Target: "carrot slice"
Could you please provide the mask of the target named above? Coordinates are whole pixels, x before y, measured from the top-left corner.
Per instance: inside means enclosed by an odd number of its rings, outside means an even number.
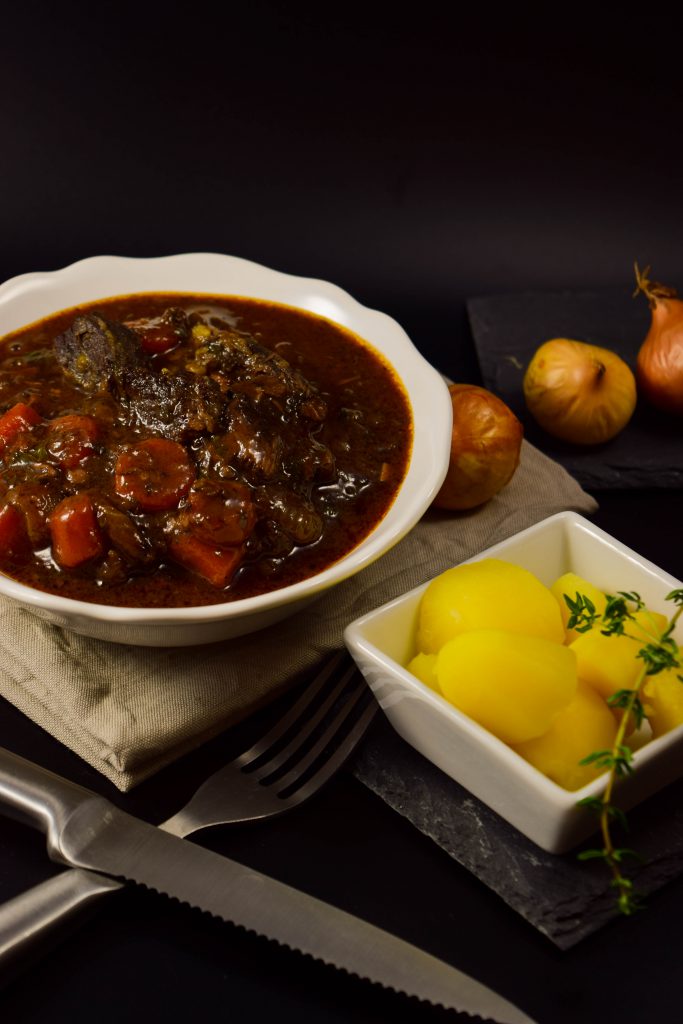
[[[193,488],[189,493],[189,507],[184,516],[191,531],[199,534],[204,543],[213,544],[219,547],[232,546],[244,542],[252,532],[256,521],[256,514],[249,488],[242,484],[236,482],[211,490]]]
[[[31,406],[18,402],[0,417],[0,452],[22,432],[31,428],[41,420],[39,413]]]
[[[77,493],[62,500],[51,513],[49,523],[52,541],[52,551],[55,561],[64,568],[73,568],[104,554],[104,543],[97,521],[96,509],[87,493]]]
[[[13,560],[24,560],[32,552],[26,522],[22,513],[15,505],[7,503],[0,508],[0,549],[4,557]]]
[[[173,537],[170,543],[170,551],[174,559],[185,568],[197,574],[217,588],[225,588],[234,576],[242,557],[241,549],[236,547],[228,548],[217,548],[190,533],[184,533]]]
[[[185,449],[180,443],[164,438],[150,438],[126,449],[119,454],[115,466],[114,488],[119,495],[129,499],[144,511],[154,512],[174,508],[189,489],[195,477],[194,467]]]
[[[94,417],[80,414],[67,414],[49,421],[47,429],[47,448],[51,455],[65,468],[69,469],[77,467],[84,458],[91,454],[95,443],[99,435],[99,426]]]

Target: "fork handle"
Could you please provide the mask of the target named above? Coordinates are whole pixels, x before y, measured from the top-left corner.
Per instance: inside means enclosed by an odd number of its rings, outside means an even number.
[[[67,869],[0,905],[0,967],[6,966],[25,954],[34,943],[53,932],[82,913],[85,909],[102,897],[122,887],[121,883],[97,873],[79,869]]]

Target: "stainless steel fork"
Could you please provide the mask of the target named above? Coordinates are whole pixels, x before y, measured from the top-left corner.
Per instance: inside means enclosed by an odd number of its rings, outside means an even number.
[[[338,771],[366,731],[378,707],[362,677],[345,653],[340,653],[330,660],[271,729],[247,750],[206,780],[181,810],[158,827],[183,838],[210,826],[247,822],[274,816],[294,807],[313,796]],[[18,958],[30,945],[105,895],[123,887],[121,883],[93,872],[69,868],[0,906],[0,966]]]

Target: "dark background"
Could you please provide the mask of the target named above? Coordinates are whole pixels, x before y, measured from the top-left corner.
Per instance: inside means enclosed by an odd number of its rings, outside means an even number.
[[[421,349],[458,377],[477,373],[468,359],[463,301],[470,295],[522,289],[632,286],[634,260],[652,264],[659,278],[683,286],[680,16],[630,15],[619,5],[588,9],[577,5],[440,5],[429,0],[406,8],[382,3],[308,4],[253,0],[247,3],[105,3],[95,5],[32,3],[11,6],[0,44],[0,196],[0,279],[25,271],[53,269],[99,252],[143,257],[206,249],[242,256],[292,273],[329,279],[400,321]]]
[[[683,288],[681,14],[662,16],[612,5],[598,11],[579,5],[442,6],[427,0],[404,9],[387,3],[287,4],[264,0],[216,5],[197,0],[182,7],[159,3],[23,4],[3,11],[0,39],[0,280],[24,272],[55,269],[92,254],[154,256],[187,251],[219,251],[251,259],[283,271],[330,280],[398,320],[429,359],[455,379],[479,379],[465,312],[466,297],[518,290],[633,287],[633,260],[652,265],[657,278]],[[644,918],[614,924],[568,953],[559,953],[447,857],[347,776],[338,778],[320,803],[276,824],[214,843],[417,942],[498,987],[547,1024],[581,1019],[591,1024],[619,1015],[629,1024],[680,1019],[677,985],[683,888],[675,883],[653,898]],[[314,967],[149,894],[130,892],[27,971],[0,996],[6,1021],[187,1019],[332,1021],[437,1020],[441,1015]],[[679,541],[681,495],[600,494],[600,523],[674,574],[683,575]],[[98,785],[93,773],[9,707],[2,707],[2,741],[87,784]],[[4,896],[50,873],[41,838],[2,820]],[[138,812],[159,821],[163,808],[141,795],[133,801]]]

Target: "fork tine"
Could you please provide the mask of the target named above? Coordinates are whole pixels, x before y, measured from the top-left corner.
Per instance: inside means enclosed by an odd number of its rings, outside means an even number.
[[[249,772],[249,766],[268,753],[275,745],[308,711],[325,688],[336,675],[340,667],[346,665],[349,660],[348,655],[343,651],[333,657],[314,678],[288,712],[263,736],[248,749],[234,759],[233,765]],[[294,743],[298,745],[300,739],[309,735],[344,688],[355,671],[355,666],[350,662],[326,698],[297,733]],[[271,773],[290,756],[291,742],[279,755],[258,768],[253,774],[257,778]]]
[[[378,709],[377,701],[373,697],[344,739],[329,758],[322,762],[317,771],[310,775],[302,786],[287,795],[285,801],[290,808],[306,800],[321,788],[343,765],[367,730]]]
[[[287,773],[277,780],[276,787],[283,798],[289,799],[288,789],[294,786],[298,780],[305,779],[305,784],[299,789],[303,790],[310,782],[316,790],[328,776],[324,773],[332,774],[338,764],[341,764],[365,730],[377,709],[377,704],[359,675],[357,688],[327,725],[312,747],[307,751]],[[306,778],[306,771],[314,764],[336,736],[341,733],[347,720],[369,695],[370,701],[355,724],[332,754],[321,763],[317,772]]]
[[[255,771],[249,773],[256,779],[262,781],[274,775],[278,769],[286,765],[301,749],[314,734],[319,725],[324,722],[325,718],[345,690],[356,673],[356,667],[350,664],[317,708],[307,718],[302,716],[296,724],[296,732],[284,747],[274,751],[267,761],[258,765]],[[365,689],[364,682],[361,689]],[[353,693],[357,686],[356,682]]]
[[[296,749],[302,733],[311,732],[311,721],[320,717],[318,707],[310,720],[305,717],[312,700],[321,696],[330,683],[334,683],[331,696],[332,703],[339,699],[339,693],[347,687],[349,679],[357,670],[346,651],[331,659],[277,724],[241,756],[229,762],[202,783],[185,806],[162,825],[165,830],[184,837],[210,826],[252,821],[272,816],[300,803],[303,797],[298,795],[291,802],[286,791],[282,796],[274,758],[266,762],[266,773],[257,762],[257,770],[250,770],[258,754],[267,756],[278,736],[288,743],[283,761],[282,775],[289,770],[288,759],[292,764],[291,749]],[[319,733],[339,714],[338,709],[329,714],[330,694],[323,704],[323,723],[315,726]],[[332,761],[328,774],[332,774],[332,765],[341,762],[330,749]],[[292,742],[288,727],[297,731],[296,742]],[[353,733],[356,743],[362,734],[359,729]],[[312,783],[307,791],[312,794],[318,787]],[[369,695],[371,691],[363,683],[360,689]],[[301,780],[301,789],[309,781],[304,776]],[[350,694],[357,694],[357,687],[351,687]],[[261,781],[261,774],[267,774],[266,782]],[[315,736],[310,736],[310,746],[315,742]],[[345,669],[338,680],[340,666]],[[327,776],[321,774],[319,786]]]

